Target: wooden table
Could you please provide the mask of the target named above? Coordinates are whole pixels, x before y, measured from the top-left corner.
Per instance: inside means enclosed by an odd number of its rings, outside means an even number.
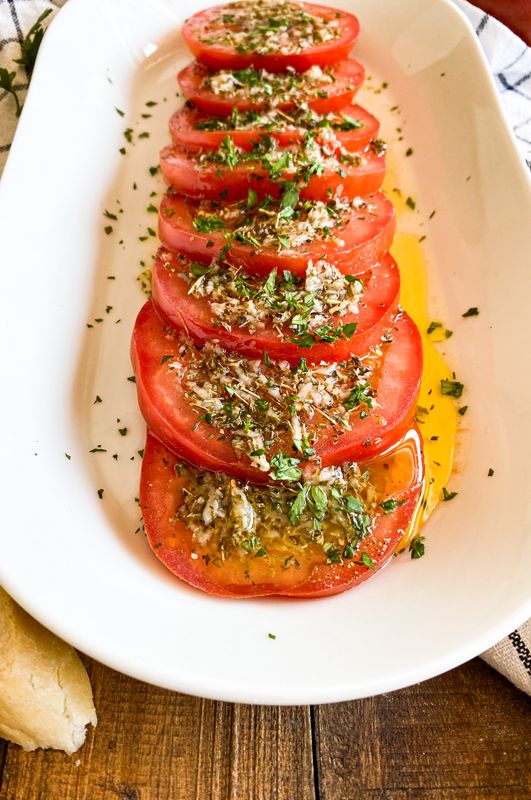
[[[531,701],[477,658],[450,673],[401,691],[360,701],[317,707],[254,707],[203,700],[158,689],[119,674],[87,659],[94,687],[99,719],[98,729],[90,732],[84,749],[70,758],[55,752],[26,753],[0,740],[0,800],[318,800],[531,800]]]

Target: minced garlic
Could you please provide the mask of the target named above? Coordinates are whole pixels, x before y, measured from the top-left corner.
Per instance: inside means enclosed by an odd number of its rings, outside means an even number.
[[[302,3],[283,0],[246,0],[242,2],[236,2],[220,7],[218,15],[213,14],[199,39],[202,43],[213,46],[234,47],[239,54],[251,52],[263,55],[274,52],[285,54],[298,53],[309,48],[334,40],[341,34],[337,19],[339,12],[329,18],[307,13]]]
[[[189,295],[209,300],[213,315],[223,327],[230,331],[234,327],[246,327],[251,333],[273,326],[283,338],[312,332],[336,318],[357,314],[359,310],[359,301],[363,293],[363,283],[359,278],[344,275],[335,267],[325,261],[309,262],[304,279],[287,271],[274,271],[267,277],[245,273],[241,268],[215,261],[208,265],[183,260],[180,275],[189,284]],[[167,268],[172,261],[168,257]]]
[[[179,466],[178,470],[185,479],[181,502],[175,511],[175,518],[183,521],[192,534],[193,544],[208,552],[207,559],[215,564],[223,562],[227,557],[282,559],[284,568],[297,567],[308,546],[317,545],[321,547],[329,563],[341,563],[363,550],[363,540],[370,533],[376,507],[376,493],[366,473],[362,473],[356,463],[320,470],[307,481],[292,487],[281,485],[259,486],[235,479],[225,474],[200,471],[190,466]]]
[[[376,392],[372,385],[382,354],[381,348],[374,348],[363,358],[353,356],[341,363],[307,365],[303,358],[296,368],[284,361],[245,359],[236,353],[227,351],[211,340],[200,350],[184,339],[180,348],[180,360],[166,363],[167,369],[176,371],[176,378],[183,387],[190,405],[196,410],[198,418],[217,429],[216,436],[227,436],[236,451],[247,455],[255,467],[265,472],[271,469],[279,446],[287,444],[289,452],[297,452],[302,460],[311,460],[315,455],[315,445],[321,433],[350,430],[352,414],[364,416],[375,406]]]

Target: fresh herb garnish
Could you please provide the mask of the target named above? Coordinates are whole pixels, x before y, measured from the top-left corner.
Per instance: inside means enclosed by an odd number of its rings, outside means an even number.
[[[204,214],[198,213],[193,220],[193,226],[196,231],[203,233],[212,232],[210,231],[223,229],[226,227],[224,222],[216,214]]]
[[[40,15],[21,43],[21,57],[13,60],[18,64],[24,67],[30,76],[33,70],[37,56],[45,31],[42,27],[41,23],[52,13],[52,9],[47,9]]]
[[[422,557],[425,553],[425,544],[424,546],[425,537],[418,535],[411,540],[409,547],[410,554],[412,559],[417,559]]]
[[[440,385],[441,394],[451,396],[457,398],[461,397],[464,389],[464,384],[456,380],[442,379],[441,378]]]
[[[273,480],[282,481],[295,481],[299,480],[302,474],[302,469],[298,466],[299,462],[299,459],[285,455],[285,454],[281,452],[274,455],[270,460],[271,470],[270,475]]]
[[[381,502],[379,506],[383,509],[384,515],[388,515],[394,512],[399,506],[403,505],[407,501],[403,500],[399,501],[392,499]]]
[[[14,82],[16,75],[16,71],[10,72],[5,67],[0,67],[0,89],[5,91],[13,96],[16,106],[16,116],[19,117],[22,109],[17,92],[14,87]]]
[[[447,487],[443,487],[442,492],[442,500],[445,501],[449,501],[456,497],[458,493],[454,491],[450,492],[445,488]]]

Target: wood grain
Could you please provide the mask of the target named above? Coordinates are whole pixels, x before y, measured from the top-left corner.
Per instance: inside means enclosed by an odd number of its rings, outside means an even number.
[[[99,728],[90,732],[85,748],[71,758],[52,752],[25,753],[9,744],[0,785],[0,800],[531,800],[531,710],[529,700],[478,659],[441,677],[401,691],[360,701],[319,707],[255,707],[212,702],[157,689],[121,675],[90,661],[88,665],[94,686],[99,717]],[[3,747],[0,741],[0,776]]]
[[[313,800],[313,775],[309,708],[305,707],[286,708],[241,706],[203,700],[162,690],[126,677],[95,663],[87,663],[94,687],[99,720],[97,729],[90,732],[85,747],[72,757],[49,751],[25,753],[13,745],[8,747],[0,793],[0,800],[169,800],[240,800]]]
[[[398,692],[357,702],[318,707],[315,712],[315,732],[318,756],[318,782],[320,800],[411,800],[529,800],[531,796],[531,712],[529,699],[480,661],[476,660],[443,676]]]

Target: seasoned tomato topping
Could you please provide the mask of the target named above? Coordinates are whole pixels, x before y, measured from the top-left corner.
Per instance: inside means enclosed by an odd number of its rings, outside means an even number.
[[[217,428],[222,434],[231,433],[231,444],[236,451],[247,454],[254,466],[265,472],[271,470],[273,480],[297,480],[303,472],[298,465],[299,459],[278,453],[271,457],[270,452],[289,435],[292,450],[305,460],[315,457],[314,445],[318,439],[319,422],[309,430],[306,425],[317,416],[328,430],[330,422],[338,429],[350,430],[350,413],[374,408],[376,391],[371,387],[371,379],[381,357],[381,350],[376,348],[364,358],[354,356],[342,363],[308,365],[303,358],[295,368],[287,362],[272,362],[266,356],[262,361],[242,358],[239,354],[225,350],[212,342],[207,342],[201,350],[195,349],[190,341],[181,345],[178,361],[168,363],[168,369],[176,371],[176,378],[183,386],[190,405],[197,411],[198,418]],[[349,331],[330,328],[330,337],[349,336]]]
[[[210,212],[211,204],[204,204],[207,211],[203,212],[200,204],[193,221],[194,229],[201,232],[207,232],[212,230],[230,228],[232,239],[258,247],[274,246],[280,249],[295,249],[318,238],[331,238],[340,243],[340,232],[348,213],[353,209],[371,211],[371,204],[360,197],[350,201],[337,196],[328,202],[307,200],[301,202],[297,188],[293,185],[287,185],[279,201],[268,197],[258,203],[256,197],[251,197],[248,203],[230,203],[219,207],[215,214]]]
[[[320,545],[328,563],[342,563],[343,559],[354,558],[363,548],[363,540],[371,531],[376,503],[376,491],[369,481],[368,472],[362,472],[356,463],[347,463],[341,467],[324,469],[315,474],[312,479],[294,486],[276,485],[258,486],[232,478],[222,473],[202,472],[183,464],[177,466],[178,474],[184,477],[182,501],[175,510],[175,518],[186,523],[195,543],[208,552],[210,559],[220,564],[227,558],[252,556],[266,559],[274,553],[285,552],[285,566],[297,566],[309,545]]]
[[[220,14],[210,16],[208,25],[198,39],[201,44],[210,46],[233,47],[237,53],[243,54],[250,51],[262,55],[279,52],[285,55],[301,52],[306,49],[332,41],[340,36],[337,19],[310,14],[305,11],[302,3],[279,0],[261,0],[257,2],[235,2],[220,8]]]
[[[359,278],[341,273],[332,265],[324,261],[309,263],[305,278],[298,276],[286,270],[280,272],[273,270],[268,277],[246,273],[240,268],[216,260],[209,265],[183,259],[182,264],[186,271],[179,274],[188,282],[190,295],[208,300],[213,314],[224,328],[229,331],[234,327],[247,327],[250,333],[272,326],[292,329],[291,338],[299,342],[306,340],[309,347],[318,340],[331,339],[330,326],[326,324],[332,317],[358,313],[358,304],[363,292],[363,283]]]
[[[206,73],[199,87],[202,90],[208,89],[218,96],[225,98],[230,97],[231,101],[236,102],[251,98],[255,102],[272,108],[290,102],[302,105],[309,96],[328,97],[327,90],[335,83],[333,68],[314,66],[300,74],[290,67],[284,73],[271,73],[266,70],[251,67],[241,70],[223,70]]]
[[[207,150],[198,156],[198,164],[202,166],[216,164],[233,169],[240,164],[257,163],[266,171],[271,179],[280,181],[285,170],[296,171],[296,180],[306,184],[313,175],[321,176],[325,170],[340,171],[347,166],[359,166],[364,159],[364,155],[349,152],[343,147],[331,129],[327,128],[320,133],[313,131],[306,132],[301,140],[285,147],[279,147],[274,138],[265,134],[249,149],[236,146],[228,134],[217,150]],[[379,141],[372,146],[377,150],[377,156],[383,156],[387,147]]]
[[[235,130],[254,130],[258,129],[268,132],[288,130],[296,130],[313,131],[327,129],[336,132],[347,132],[363,128],[363,122],[343,111],[321,114],[309,108],[304,103],[295,108],[288,111],[276,108],[261,111],[252,109],[241,111],[235,108],[229,117],[208,117],[197,121],[194,125],[195,130],[229,132]]]

